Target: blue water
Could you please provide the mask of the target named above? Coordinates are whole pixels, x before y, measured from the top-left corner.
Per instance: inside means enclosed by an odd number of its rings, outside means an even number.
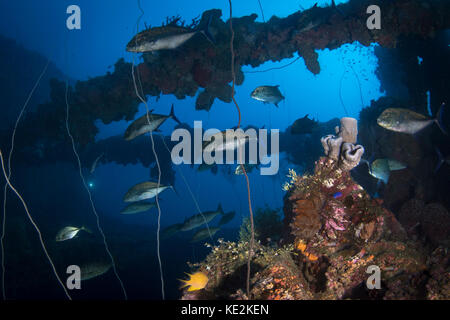
[[[365,47],[356,42],[333,50],[318,51],[321,71],[317,76],[307,70],[302,58],[286,68],[262,73],[246,73],[244,83],[236,88],[236,98],[241,107],[243,127],[250,125],[284,130],[297,119],[307,114],[322,122],[345,116],[358,117],[360,110],[382,95],[379,82],[375,75],[377,64],[373,46]],[[125,46],[135,33],[136,21],[140,14],[136,1],[102,1],[80,0],[75,3],[81,7],[82,30],[68,31],[65,27],[66,9],[73,1],[54,1],[3,1],[0,5],[0,34],[15,40],[25,48],[39,53],[50,60],[71,80],[84,80],[110,72],[119,57],[132,62],[132,54],[125,51]],[[149,178],[149,169],[139,164],[123,166],[115,163],[100,164],[89,181],[95,205],[102,217],[112,222],[112,227],[105,227],[107,238],[110,231],[121,232],[122,224],[127,237],[133,237],[132,226],[148,229],[148,243],[143,238],[148,260],[141,261],[133,260],[133,247],[128,252],[130,262],[119,270],[124,274],[125,285],[131,287],[132,297],[160,298],[160,286],[155,247],[157,210],[152,210],[148,215],[122,216],[118,213],[123,207],[122,197],[131,186]],[[226,212],[235,210],[237,214],[227,228],[234,231],[220,231],[216,236],[223,237],[234,233],[248,214],[247,191],[243,176],[230,175],[222,170],[215,176],[208,171],[199,172],[185,164],[176,169],[175,188],[178,194],[169,190],[161,194],[162,227],[181,222],[198,211],[180,173],[184,175],[202,211],[214,210],[220,202]],[[168,114],[172,102],[175,106],[175,113],[181,121],[192,126],[194,121],[203,121],[204,127],[224,129],[237,125],[238,116],[234,105],[216,100],[210,111],[195,111],[195,96],[178,101],[173,95],[164,95],[159,100],[149,98],[149,106],[157,113]],[[179,14],[188,21],[210,8],[221,8],[224,21],[229,17],[228,1],[181,1],[175,0],[158,2],[142,0],[141,4],[145,13],[141,20],[140,29],[146,25],[158,26],[166,17]],[[177,279],[190,269],[182,261],[199,261],[207,251],[202,244],[186,245],[181,238],[174,238],[168,242],[163,242],[162,251],[169,298],[178,298]],[[67,183],[77,196],[67,198],[58,205],[48,206],[46,223],[55,224],[45,227],[52,231],[64,224],[77,223],[75,214],[66,211],[83,211],[83,215],[89,215],[91,209],[75,167],[75,157],[72,164],[67,164]],[[249,174],[253,208],[265,207],[282,208],[284,192],[281,187],[286,180],[287,168],[292,167],[282,153],[280,173],[274,176],[261,176],[257,170]],[[286,99],[279,104],[279,108],[250,99],[250,92],[259,85],[278,85]],[[261,1],[266,21],[272,16],[284,17],[300,9],[299,1],[265,1]],[[96,140],[122,134],[131,122],[120,121],[106,125],[98,122],[99,131]],[[233,15],[237,17],[254,13],[258,14],[258,21],[262,21],[258,1],[234,1]],[[243,72],[262,70],[285,65],[294,60],[297,56],[277,62],[268,62],[254,69],[244,65]],[[176,123],[169,119],[161,128],[164,135],[170,135]],[[304,10],[311,7],[316,0],[300,1]],[[94,285],[87,284],[91,291],[85,297],[96,297]],[[51,197],[43,195],[42,207],[53,201]],[[120,290],[113,283],[112,286],[117,293],[109,293],[120,299]],[[114,277],[109,273],[105,281],[115,282]],[[138,115],[145,113],[145,106],[141,104]],[[178,261],[174,263],[173,250],[177,250]],[[320,6],[326,6],[331,1],[318,1]],[[100,278],[95,280],[99,286],[104,283]],[[105,291],[100,291],[98,295],[105,295]],[[33,176],[33,168],[28,172]],[[54,236],[49,232],[48,239]],[[52,221],[52,215],[58,216]]]

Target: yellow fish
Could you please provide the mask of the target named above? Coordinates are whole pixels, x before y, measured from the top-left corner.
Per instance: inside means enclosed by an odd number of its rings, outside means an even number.
[[[191,274],[185,273],[190,277],[189,280],[181,280],[180,278],[180,281],[184,282],[184,283],[181,288],[183,288],[187,286],[190,286],[188,290],[189,291],[193,291],[200,290],[206,287],[206,283],[207,284],[209,279],[208,278],[206,274],[202,272],[197,272],[193,274]]]

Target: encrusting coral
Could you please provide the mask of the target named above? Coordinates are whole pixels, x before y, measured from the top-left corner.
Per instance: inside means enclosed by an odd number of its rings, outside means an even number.
[[[204,261],[190,266],[196,271],[206,270],[211,280],[205,289],[194,293],[184,292],[183,299],[322,299],[450,299],[450,281],[447,249],[439,245],[432,253],[418,241],[411,239],[392,213],[384,207],[381,199],[374,199],[358,184],[353,180],[347,168],[342,168],[341,155],[337,160],[330,157],[322,157],[316,161],[313,175],[298,176],[290,171],[290,181],[284,201],[284,226],[280,241],[276,245],[272,242],[264,245],[257,241],[252,267],[250,296],[245,295],[246,260],[248,255],[247,242],[244,238],[237,242],[225,242],[221,240]],[[377,266],[380,271],[381,289],[369,289],[366,283],[370,275],[368,266]]]

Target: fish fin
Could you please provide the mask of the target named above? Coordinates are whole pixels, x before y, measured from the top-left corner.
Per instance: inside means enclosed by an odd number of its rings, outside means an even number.
[[[442,132],[446,135],[448,135],[448,131],[445,128],[443,122],[443,110],[445,106],[445,103],[442,103],[441,107],[439,109],[437,116],[435,120],[438,126]]]
[[[216,44],[216,41],[214,37],[210,32],[210,25],[212,18],[212,16],[214,15],[210,14],[208,22],[205,28],[199,31],[205,36],[206,39],[214,45]]]
[[[435,148],[436,152],[438,155],[438,163],[434,171],[435,175],[437,173],[444,162],[445,161],[443,157],[441,152],[440,151],[436,146]]]
[[[174,106],[172,103],[171,111],[169,115],[169,116],[179,124],[181,125],[181,123],[177,117],[175,116],[174,111]]]
[[[218,173],[218,169],[217,165],[214,165],[211,170],[213,174],[217,174]]]
[[[174,186],[169,186],[175,193],[178,197],[180,197],[179,193],[177,191]]]
[[[274,103],[277,108],[278,108],[278,103]]]
[[[281,85],[276,85],[273,87],[279,88],[280,86]]]
[[[92,234],[93,233],[89,228],[82,226],[84,227],[79,228],[82,230],[88,233]]]
[[[369,174],[371,170],[371,166],[369,161],[365,159],[360,159],[360,162],[358,163],[363,163],[367,164],[367,165],[369,169]]]
[[[217,210],[218,211],[219,211],[223,216],[224,212],[222,208],[221,203],[219,203]]]
[[[180,289],[184,288],[190,285],[187,280],[179,279],[177,280],[184,282],[180,287]]]

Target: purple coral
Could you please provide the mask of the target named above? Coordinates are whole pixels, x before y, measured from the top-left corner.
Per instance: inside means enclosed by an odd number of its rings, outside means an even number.
[[[336,231],[345,231],[349,225],[349,221],[345,218],[346,212],[344,208],[340,206],[340,203],[332,200],[327,211],[326,209],[324,212],[326,216],[324,225],[325,231],[328,237],[334,239],[336,238]]]

